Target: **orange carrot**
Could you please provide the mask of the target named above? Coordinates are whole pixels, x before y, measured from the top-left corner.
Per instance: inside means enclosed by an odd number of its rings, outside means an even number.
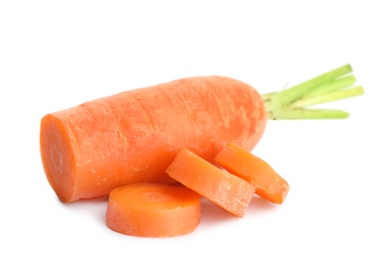
[[[244,214],[251,200],[255,190],[255,188],[251,183],[218,168],[186,148],[182,148],[178,153],[175,159],[172,163],[166,170],[170,177],[171,177],[178,181],[187,187],[195,191],[222,208],[238,217],[242,217]]]
[[[233,144],[229,144],[221,150],[215,158],[215,162],[230,172],[254,184],[256,188],[255,192],[260,196],[274,203],[282,204],[286,197],[289,191],[289,185],[268,163],[248,151],[243,149],[237,145]]]
[[[133,90],[87,102],[77,106],[45,115],[41,120],[40,139],[41,156],[47,179],[61,201],[65,202],[107,196],[112,189],[126,184],[144,182],[170,183],[174,181],[164,171],[175,157],[177,152],[184,147],[189,148],[208,161],[213,162],[214,157],[227,142],[235,142],[248,151],[256,145],[264,132],[267,116],[262,98],[255,89],[244,83],[230,78],[215,76],[207,76],[182,79],[150,87]]]
[[[106,217],[106,223],[109,228],[117,232],[127,235],[145,237],[169,237],[191,233],[198,225],[200,221],[200,216],[201,204],[200,195],[185,187],[181,187],[164,184],[142,183],[136,184],[129,184],[115,189],[111,191],[109,198]]]

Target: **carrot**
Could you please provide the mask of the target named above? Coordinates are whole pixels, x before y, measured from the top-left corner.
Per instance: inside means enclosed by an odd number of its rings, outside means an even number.
[[[212,162],[216,154],[230,141],[249,151],[255,147],[264,132],[267,119],[303,119],[346,118],[350,114],[340,110],[318,109],[307,108],[314,105],[363,94],[363,87],[353,87],[355,77],[345,80],[352,72],[351,66],[347,64],[307,81],[281,91],[260,95],[257,90],[245,83],[227,77],[211,76],[186,78],[150,87],[128,91],[84,103],[77,106],[45,115],[41,120],[40,129],[40,147],[43,166],[48,181],[60,200],[64,202],[107,196],[112,189],[130,183],[146,182],[169,183],[173,181],[164,171],[175,157],[178,150],[184,147],[192,150],[207,161]]]
[[[215,158],[215,162],[230,172],[252,183],[256,188],[255,193],[273,203],[282,204],[286,197],[289,191],[289,185],[286,180],[281,177],[268,163],[244,149],[234,144],[229,144],[221,150]]]
[[[106,218],[106,225],[111,229],[122,234],[143,237],[168,237],[187,234],[195,230],[200,221],[200,216],[201,204],[200,195],[185,187],[181,187],[164,184],[142,183],[137,184],[129,184],[112,190],[109,197]]]
[[[175,157],[177,152],[184,147],[189,148],[208,161],[213,162],[214,157],[227,142],[235,142],[245,149],[250,150],[258,143],[264,131],[267,119],[262,97],[256,90],[247,84],[231,78],[215,76],[207,76],[182,79],[150,87],[132,90],[87,102],[74,107],[48,114],[41,119],[40,132],[40,147],[43,166],[48,180],[54,191],[62,202],[69,202],[77,200],[108,196],[109,192],[115,188],[126,184],[144,182],[170,183],[175,182],[164,171]]]
[[[187,187],[195,191],[220,207],[232,214],[238,217],[242,217],[244,214],[251,200],[255,190],[255,188],[251,183],[218,168],[186,148],[182,148],[178,153],[175,159],[165,171],[173,178]]]

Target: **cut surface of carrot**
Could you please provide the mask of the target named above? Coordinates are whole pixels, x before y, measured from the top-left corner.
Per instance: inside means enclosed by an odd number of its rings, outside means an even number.
[[[119,233],[126,235],[144,237],[168,237],[187,234],[195,230],[200,221],[201,201],[201,196],[195,192],[183,186],[176,186],[165,184],[142,183],[130,184],[119,187],[111,191],[109,198],[106,219],[106,223],[109,228]]]
[[[246,150],[232,143],[222,149],[215,158],[215,162],[230,172],[254,184],[256,188],[256,194],[274,203],[282,204],[286,197],[289,191],[289,186],[286,180],[281,177],[268,163]]]
[[[176,157],[166,171],[170,176],[187,187],[195,191],[230,213],[238,217],[242,217],[244,214],[251,200],[255,190],[255,188],[250,182],[246,181],[215,166],[197,155],[193,152],[183,147],[178,153]]]
[[[164,171],[175,157],[178,150],[184,147],[190,148],[203,158],[212,162],[219,150],[228,142],[236,142],[248,150],[253,149],[263,134],[267,120],[267,116],[261,96],[255,89],[245,83],[231,78],[216,76],[206,76],[181,79],[149,87],[131,90],[87,102],[74,107],[48,114],[41,119],[40,134],[40,149],[44,170],[49,183],[60,199],[64,202],[107,196],[112,189],[126,184],[144,182],[169,183],[173,181]]]

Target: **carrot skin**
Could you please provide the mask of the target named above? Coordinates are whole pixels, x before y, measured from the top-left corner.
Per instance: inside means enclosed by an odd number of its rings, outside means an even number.
[[[250,152],[234,144],[229,143],[219,152],[215,158],[216,164],[234,174],[254,184],[256,188],[255,193],[273,203],[282,204],[286,198],[289,191],[289,183],[284,179],[266,162]]]
[[[119,233],[126,235],[144,237],[168,237],[182,235],[190,233],[195,230],[200,222],[201,208],[201,196],[186,187],[161,184],[143,183],[125,185],[112,190],[109,197],[106,218],[106,225],[111,229]]]
[[[62,202],[69,202],[81,199],[88,199],[105,196],[114,188],[131,183],[147,182],[170,183],[174,181],[164,171],[175,157],[178,150],[185,146],[212,163],[215,156],[227,142],[233,142],[248,150],[253,149],[260,139],[265,129],[267,117],[263,101],[259,93],[249,85],[231,78],[212,76],[181,79],[149,87],[132,90],[90,101],[77,106],[45,115],[41,120],[40,131],[40,146],[42,161],[46,176],[50,184]]]
[[[178,153],[176,157],[166,171],[170,176],[187,187],[193,190],[222,208],[235,216],[240,217],[244,215],[249,204],[254,194],[255,188],[251,183],[240,178],[217,167],[185,148],[183,148]]]

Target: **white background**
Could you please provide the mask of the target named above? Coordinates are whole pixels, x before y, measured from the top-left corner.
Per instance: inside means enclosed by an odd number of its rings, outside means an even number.
[[[126,1],[30,1],[0,1],[0,111],[1,115],[0,142],[1,202],[0,217],[1,259],[25,259],[53,257],[57,259],[143,259],[202,259],[206,257],[243,259],[384,259],[383,188],[383,97],[384,19],[382,1],[297,1]],[[359,84],[363,85],[366,92],[363,96],[328,104],[327,107],[345,109],[352,114],[347,120],[310,121],[269,121],[265,134],[253,152],[267,161],[290,183],[291,190],[284,204],[276,206],[255,198],[243,218],[235,218],[209,203],[204,203],[201,224],[192,234],[166,239],[137,238],[121,235],[110,230],[105,225],[106,201],[100,200],[61,204],[48,184],[41,165],[39,149],[39,122],[45,114],[70,107],[95,98],[188,76],[205,75],[221,75],[233,77],[251,84],[262,93],[280,90],[286,85],[304,80],[347,63],[352,65]]]

